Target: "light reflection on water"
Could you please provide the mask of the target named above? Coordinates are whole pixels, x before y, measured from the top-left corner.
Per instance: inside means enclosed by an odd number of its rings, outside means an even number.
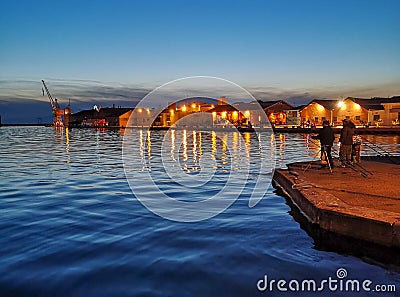
[[[252,296],[257,294],[256,282],[266,274],[273,279],[325,278],[335,275],[337,268],[346,267],[351,277],[362,279],[369,278],[377,283],[399,283],[399,274],[368,264],[357,258],[316,250],[312,240],[299,226],[288,213],[290,209],[282,198],[271,188],[260,203],[254,208],[248,208],[250,190],[246,188],[242,196],[225,212],[209,220],[192,224],[172,222],[153,215],[134,198],[125,178],[121,159],[122,131],[85,129],[58,130],[41,127],[1,127],[0,135],[0,296],[194,296]],[[173,131],[169,134],[163,131],[152,131],[147,134],[137,130],[140,159],[151,163],[158,156],[157,149],[165,136],[169,146],[166,154],[173,158],[178,158],[183,169],[195,174],[203,164],[211,164],[215,170],[226,170],[230,162],[239,170],[243,160],[235,160],[235,151],[228,152],[229,145],[236,149],[242,147],[250,162],[255,155],[248,144],[255,138],[249,133],[228,133],[222,138],[217,138],[215,132]],[[287,163],[312,159],[318,149],[306,135],[294,134],[270,135],[269,142],[275,151],[277,166],[282,167]],[[391,152],[399,154],[399,136],[365,136],[368,140],[377,142]],[[323,292],[322,295],[347,296],[345,292]],[[372,293],[368,296],[391,296],[390,293]]]
[[[310,134],[295,134],[290,133],[286,134],[276,134],[271,137],[271,144],[274,138],[276,142],[277,150],[277,167],[284,167],[287,163],[311,160],[317,155],[320,149],[319,141],[312,139]],[[373,156],[378,154],[384,154],[389,153],[393,155],[400,155],[400,135],[362,135],[361,156]],[[339,147],[338,138],[339,140],[339,135],[335,135],[335,140],[332,151],[333,157],[338,157]]]
[[[153,163],[154,158],[161,157],[159,150],[159,144],[162,142],[169,152],[168,158],[174,161],[178,160],[181,164],[182,168],[186,173],[192,173],[201,170],[200,164],[205,164],[210,161],[219,161],[210,163],[210,166],[217,170],[218,166],[227,170],[226,166],[232,161],[233,164],[239,165],[241,161],[250,161],[250,152],[254,155],[254,151],[251,152],[251,142],[257,142],[256,137],[250,133],[229,132],[218,135],[215,131],[199,131],[177,130],[171,130],[160,135],[160,132],[148,131],[145,138],[142,130],[138,130],[133,134],[137,134],[137,139],[139,142],[139,153],[143,163]],[[244,156],[245,160],[239,160],[239,156]],[[152,145],[154,141],[158,144],[156,146]],[[235,171],[235,167],[230,169]]]

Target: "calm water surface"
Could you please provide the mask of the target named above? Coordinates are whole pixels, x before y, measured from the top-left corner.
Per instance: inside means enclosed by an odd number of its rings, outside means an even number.
[[[392,270],[369,264],[355,257],[317,250],[312,240],[288,212],[290,208],[282,197],[271,187],[261,202],[254,208],[247,207],[250,191],[246,189],[236,202],[222,214],[207,220],[195,223],[182,223],[166,220],[151,213],[136,200],[126,180],[121,159],[122,133],[118,130],[72,129],[67,133],[44,127],[1,127],[0,135],[0,296],[248,296],[259,295],[280,296],[276,290],[272,292],[258,292],[256,282],[267,274],[269,279],[313,279],[320,280],[335,276],[338,268],[346,268],[349,278],[364,280],[368,278],[376,284],[396,284],[399,292],[400,275]],[[272,139],[277,159],[277,166],[282,167],[289,162],[311,160],[318,150],[306,136],[295,134],[281,134]],[[393,153],[400,154],[399,136],[369,136],[368,140],[382,144]],[[349,292],[325,292],[321,295],[350,296]],[[217,160],[224,157],[222,146],[216,145]],[[212,138],[202,137],[203,147],[212,146]],[[394,293],[371,293],[367,296],[399,296]],[[281,295],[316,296],[316,293],[287,293]],[[162,131],[152,132],[152,139],[162,139]],[[196,164],[192,161],[188,169],[196,171]],[[151,158],[158,158],[150,151],[146,151]],[[372,154],[366,147],[362,154]],[[230,140],[238,135],[227,135]],[[223,165],[217,169],[223,172]]]

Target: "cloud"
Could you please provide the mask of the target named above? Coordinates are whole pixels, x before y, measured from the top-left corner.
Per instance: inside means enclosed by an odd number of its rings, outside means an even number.
[[[315,87],[296,89],[281,89],[274,87],[252,87],[247,89],[258,99],[265,100],[284,100],[294,105],[300,105],[305,104],[314,99],[337,99],[347,97],[369,98],[376,97],[387,97],[398,96],[400,93],[400,83],[395,81],[384,84],[369,85],[367,86],[362,85],[358,86],[337,85],[327,86],[316,88]]]
[[[118,106],[129,107],[133,107],[150,91],[144,87],[120,85],[108,85],[100,82],[87,80],[68,80],[56,79],[54,80],[47,80],[46,84],[53,97],[58,99],[60,106],[64,107],[71,103],[71,108],[73,112],[92,108],[94,104],[105,107]],[[0,113],[3,123],[36,123],[41,121],[48,124],[52,121],[51,108],[48,98],[42,94],[42,86],[41,81],[25,80],[0,80]]]
[[[70,99],[72,112],[77,112],[84,109],[91,109],[95,104],[104,107],[118,106],[127,107],[134,107],[144,97],[151,92],[152,88],[142,86],[113,83],[107,83],[91,80],[45,79],[46,83],[52,95],[58,99],[61,107],[66,107]],[[0,80],[0,114],[4,123],[36,123],[40,121],[49,123],[52,121],[51,108],[47,96],[42,96],[42,86],[41,81],[27,80]],[[287,89],[276,87],[255,86],[245,87],[256,99],[267,100],[284,100],[295,106],[305,104],[314,99],[336,99],[349,96],[365,98],[378,97],[388,97],[400,95],[400,82],[394,81],[382,85],[354,86],[345,85],[339,86],[335,85],[316,88],[312,87],[299,89]],[[192,89],[192,85],[184,89],[174,90],[181,98],[200,93],[202,85],[195,85],[198,89]],[[214,94],[227,96],[231,99],[233,95],[216,88],[216,90],[207,90]],[[166,98],[160,98],[164,103],[170,99],[169,94],[164,94]]]
[[[135,103],[146,95],[150,90],[143,87],[118,85],[109,85],[95,81],[85,80],[63,80],[58,79],[46,81],[46,84],[52,96],[66,102],[70,99],[82,102],[88,101],[93,102],[97,100],[118,101],[122,100],[127,101],[131,100]],[[42,96],[42,85],[40,81],[20,80],[0,80],[0,100],[3,101],[30,99],[41,101],[48,101],[47,96]]]

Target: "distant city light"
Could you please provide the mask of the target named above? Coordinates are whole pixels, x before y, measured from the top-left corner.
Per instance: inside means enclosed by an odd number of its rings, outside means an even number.
[[[344,104],[344,102],[343,101],[339,101],[337,104],[337,105],[340,109]]]
[[[183,105],[182,107],[182,111],[185,112],[186,112],[187,109],[186,105]]]

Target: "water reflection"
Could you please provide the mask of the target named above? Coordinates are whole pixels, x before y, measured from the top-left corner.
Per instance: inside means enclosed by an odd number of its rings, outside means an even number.
[[[362,135],[361,138],[363,144],[362,147],[362,152],[366,155],[377,155],[376,148],[378,151],[385,151],[391,154],[400,154],[400,135]]]
[[[182,132],[182,146],[181,144],[182,150],[182,161],[185,162],[186,162],[188,158],[187,151],[187,132],[188,131],[184,130]]]
[[[211,154],[212,160],[216,160],[216,157],[215,157],[217,149],[217,141],[216,132],[214,131],[212,131],[212,140],[211,144],[212,142],[212,147]]]
[[[171,146],[170,153],[170,157],[175,161],[176,161],[175,158],[175,130],[171,130],[171,133],[166,136],[169,136],[170,138],[171,145],[170,148]]]
[[[361,156],[370,156],[379,154],[384,153],[389,153],[395,155],[400,155],[400,135],[360,135],[361,141],[362,142],[361,149]],[[313,140],[310,134],[296,134],[300,136],[303,141],[305,150],[309,157],[313,157],[320,149],[320,145],[319,141]],[[335,135],[335,141],[332,150],[334,156],[337,156],[339,151],[339,135]]]
[[[281,188],[278,188],[274,191],[279,195],[285,198],[287,204],[290,208],[289,214],[293,217],[295,221],[299,223],[301,228],[314,240],[314,244],[316,249],[324,251],[334,252],[346,255],[353,255],[360,258],[369,263],[376,264],[400,272],[400,259],[399,255],[400,249],[393,247],[387,247],[338,234],[322,229],[316,224],[312,224],[308,220]]]
[[[275,149],[276,163],[278,167],[285,167],[286,164],[296,162],[311,160],[317,155],[320,150],[320,145],[319,141],[311,139],[311,134],[295,134],[290,133],[286,134],[270,134],[270,147]],[[373,156],[378,154],[378,152],[383,153],[387,152],[394,155],[400,155],[400,135],[362,135],[363,139],[362,138],[361,155],[364,156]],[[332,155],[338,158],[339,146],[338,140],[340,135],[335,135],[335,142],[332,149]],[[376,149],[377,146],[382,149]]]
[[[143,137],[143,130],[139,130],[139,134],[138,138],[139,142],[139,154],[142,166],[141,165],[141,170],[145,170],[145,159],[144,146],[145,148]]]
[[[370,279],[382,284],[398,283],[399,275],[365,263],[354,257],[344,257],[339,254],[322,252],[327,248],[308,237],[288,213],[289,209],[281,197],[271,193],[256,207],[249,209],[247,197],[251,189],[245,188],[244,196],[218,217],[196,224],[172,223],[152,215],[138,203],[132,200],[132,194],[127,184],[121,162],[122,138],[118,130],[97,131],[93,129],[71,129],[63,134],[51,128],[21,127],[1,127],[0,131],[1,189],[2,215],[0,220],[2,264],[0,270],[2,277],[0,296],[51,296],[67,294],[72,295],[98,296],[117,291],[114,295],[157,295],[161,290],[167,295],[184,295],[195,291],[202,295],[252,296],[256,294],[255,283],[265,273],[277,278],[298,279],[332,275],[338,267],[345,267],[354,275]],[[192,131],[188,130],[187,144],[189,161],[193,162],[195,152],[197,163],[207,168],[214,164],[217,171],[221,167],[222,141],[216,132],[196,132],[196,140]],[[157,143],[165,139],[165,152],[169,159],[181,155],[182,130],[173,130],[168,134],[164,131],[151,131],[151,159],[148,158],[148,134],[136,129],[133,139],[139,148],[135,156],[149,163],[159,156]],[[280,163],[304,160],[310,154],[306,149],[307,139],[298,134],[287,134],[283,137],[268,134],[267,145],[281,152]],[[257,141],[253,135],[227,133],[227,143],[232,155],[244,151],[246,140]],[[221,186],[216,180],[212,188],[204,189],[197,180],[192,191],[197,191],[200,198],[213,194]],[[174,183],[164,184],[164,189],[183,199],[192,199],[178,192]],[[232,166],[240,168],[248,156],[242,153],[243,159],[233,157]],[[256,149],[250,151],[250,160],[260,158]],[[388,144],[395,141],[392,135],[379,140]],[[211,151],[214,146],[215,163],[211,161]],[[72,162],[66,165],[67,150]],[[308,151],[318,149],[309,144]],[[100,158],[101,170],[95,164]],[[138,161],[135,170],[142,170]],[[272,150],[266,157],[272,156]]]
[[[252,133],[227,132],[223,134],[219,134],[215,131],[206,132],[190,130],[171,130],[167,133],[160,131],[149,131],[145,132],[139,128],[136,132],[139,146],[138,153],[142,161],[142,170],[145,170],[145,162],[151,170],[151,159],[154,153],[152,146],[154,135],[163,134],[169,144],[169,157],[174,161],[178,160],[182,163],[182,167],[188,172],[196,171],[201,169],[200,165],[204,158],[203,151],[210,145],[210,150],[207,156],[210,160],[217,161],[226,167],[229,163],[229,154],[245,153],[244,155],[246,162],[250,160],[252,141],[257,141]],[[269,153],[268,158],[272,160],[275,157],[278,167],[283,167],[288,163],[313,159],[316,156],[320,149],[319,141],[313,140],[310,134],[270,134],[268,143],[269,149]],[[361,152],[362,156],[371,156],[386,152],[395,155],[400,155],[400,135],[362,135],[362,141]],[[71,131],[67,128],[58,127],[54,129],[54,134],[56,141],[65,147],[66,159],[66,163],[71,163],[71,149],[78,140],[77,138],[70,138]],[[100,162],[100,154],[99,147],[103,136],[110,132],[105,129],[96,129],[94,133],[97,163]],[[340,135],[335,135],[335,142],[333,146],[333,156],[337,157],[339,149],[338,139]],[[121,135],[126,129],[122,129],[117,135]],[[213,167],[218,168],[217,164],[214,162]],[[234,164],[241,163],[234,159]],[[73,130],[75,136],[77,130]]]
[[[139,130],[130,130],[129,140],[134,145],[130,149],[130,162],[133,168],[138,168],[142,171],[149,171],[158,185],[170,182],[170,178],[175,181],[191,179],[189,175],[198,175],[197,180],[201,179],[204,174],[204,181],[214,178],[220,181],[228,179],[231,172],[240,172],[240,174],[235,173],[238,180],[257,179],[261,169],[261,159],[265,160],[267,166],[264,172],[271,174],[274,166],[274,155],[273,148],[269,147],[269,142],[264,142],[265,146],[261,147],[260,140],[255,133],[246,133],[218,131],[200,131],[184,129],[180,130],[171,129],[167,131],[149,131]],[[265,158],[261,158],[261,151],[265,151]],[[282,137],[283,147],[285,137]],[[140,159],[140,165],[135,163]],[[141,157],[136,158],[136,154]],[[267,136],[263,135],[263,139]]]
[[[201,164],[217,169],[229,170],[230,162],[238,168],[241,161],[229,155],[241,154],[245,162],[249,162],[252,154],[255,159],[255,151],[251,152],[251,143],[257,140],[252,133],[227,132],[223,134],[215,131],[171,130],[167,133],[163,131],[145,131],[138,129],[136,133],[139,146],[138,153],[142,161],[141,170],[151,170],[152,159],[157,149],[152,147],[155,135],[163,135],[167,141],[169,149],[169,156],[172,161],[180,161],[182,170],[188,173],[193,173],[202,169]],[[313,140],[310,134],[269,134],[268,147],[269,151],[267,157],[272,162],[275,157],[277,167],[285,167],[287,163],[300,161],[311,160],[317,155],[320,149],[319,141]],[[371,143],[375,144],[391,154],[400,155],[400,135],[362,135],[363,141],[361,152],[363,156],[378,155]],[[70,150],[74,143],[70,138],[71,131],[67,129],[55,129],[55,135],[57,140],[65,145],[67,156],[67,163],[71,162]],[[332,153],[334,157],[338,156],[339,147],[338,142],[339,135],[336,135]],[[102,136],[106,132],[96,129],[96,147],[98,147]],[[206,155],[203,154],[206,149]]]
[[[66,163],[70,163],[71,162],[69,150],[69,145],[70,147],[69,141],[70,143],[69,138],[69,128],[66,128],[65,131],[66,146],[65,150],[67,155],[67,159]]]
[[[151,156],[151,131],[147,131],[147,152],[149,159]]]

